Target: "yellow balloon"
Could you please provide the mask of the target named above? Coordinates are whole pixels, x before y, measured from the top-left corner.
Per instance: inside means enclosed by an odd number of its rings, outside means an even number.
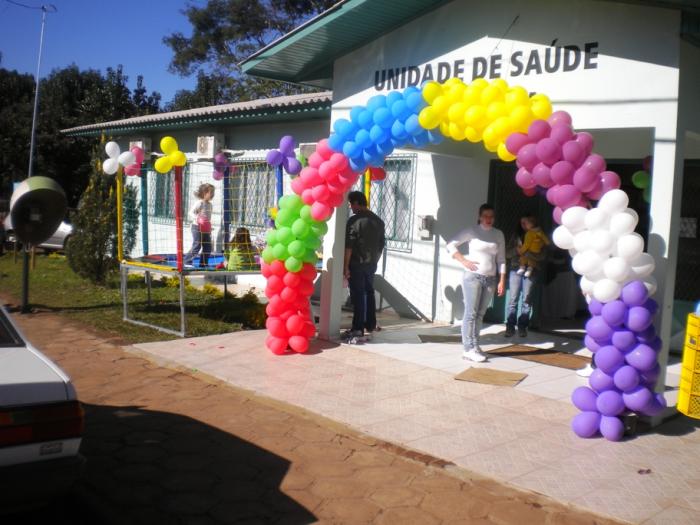
[[[484,146],[489,152],[493,152],[493,153],[497,152],[499,142],[498,140],[490,142],[488,142],[484,140]]]
[[[439,127],[441,133],[446,137],[451,137],[449,129],[449,123],[445,122],[446,121],[441,121]]]
[[[461,141],[465,139],[465,131],[464,127],[457,124],[452,121],[449,126],[450,137],[457,141]]]
[[[185,154],[181,151],[174,151],[168,155],[171,161],[173,166],[181,167],[186,165],[187,160]]]
[[[447,91],[447,95],[449,100],[453,103],[462,102],[463,97],[466,90],[466,86],[462,83],[456,84],[457,83],[450,85]]]
[[[170,136],[166,136],[161,139],[160,143],[161,151],[167,155],[173,152],[178,150],[178,145],[175,139]]]
[[[451,78],[445,81],[444,84],[445,87],[452,87],[456,85],[460,85],[464,86],[463,82],[460,78],[456,77],[451,77]]]
[[[463,96],[463,100],[468,106],[477,105],[481,104],[481,93],[482,89],[477,86],[471,85],[467,86],[464,92]]]
[[[495,101],[490,103],[487,107],[487,117],[489,121],[493,121],[508,114],[505,103],[501,101]]]
[[[551,103],[548,98],[546,98],[533,102],[532,107],[532,112],[535,117],[539,119],[546,119],[550,116],[552,112],[552,108]]]
[[[512,132],[512,130],[509,117],[503,116],[495,120],[491,125],[493,127],[496,134],[498,136],[503,140]]]
[[[422,89],[422,93],[424,100],[430,104],[439,96],[442,95],[443,91],[442,85],[434,81],[430,81],[424,85]]]
[[[526,132],[530,124],[535,119],[529,106],[530,105],[520,105],[512,110],[509,116],[511,129],[518,131]]]
[[[528,92],[524,88],[520,86],[515,86],[508,91],[505,95],[505,104],[508,110],[511,111],[515,108],[521,105],[530,105],[529,96]]]
[[[488,85],[481,93],[481,103],[486,106],[495,101],[504,99],[503,92],[499,88],[492,85]]]
[[[168,156],[164,156],[157,159],[154,165],[156,171],[163,174],[169,172],[172,168],[172,160]]]
[[[441,117],[445,114],[449,108],[450,104],[448,97],[444,95],[440,95],[434,99],[432,103],[432,107],[437,114]]]
[[[475,143],[480,142],[482,138],[482,134],[476,129],[468,125],[465,129],[465,136],[470,142]]]
[[[470,85],[479,90],[483,90],[485,88],[489,85],[488,81],[483,78],[475,78]]]
[[[482,128],[487,122],[487,112],[485,107],[481,105],[475,105],[468,108],[465,114],[464,120],[466,124],[475,128]]]
[[[425,129],[433,129],[439,125],[440,121],[440,116],[436,112],[432,106],[428,106],[421,110],[418,117],[419,122],[421,126]]]
[[[492,81],[490,85],[497,88],[498,89],[502,92],[504,93],[508,91],[509,87],[507,82],[504,79],[498,78]]]
[[[489,124],[483,131],[482,135],[484,143],[491,143],[491,144],[500,142],[500,137],[496,133],[493,124]]]
[[[497,151],[498,157],[502,160],[506,162],[510,162],[516,159],[516,156],[510,153],[507,149],[504,142],[501,142],[498,146]]]
[[[467,105],[461,101],[452,104],[449,108],[447,114],[449,122],[454,122],[463,127],[464,121],[464,117],[467,109]]]

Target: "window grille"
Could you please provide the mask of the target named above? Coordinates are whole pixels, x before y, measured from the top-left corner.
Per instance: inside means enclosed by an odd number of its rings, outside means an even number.
[[[264,159],[254,159],[234,163],[235,169],[231,183],[230,208],[232,215],[232,225],[247,227],[252,235],[264,233],[268,226],[269,214],[269,209],[276,206],[276,168],[267,164]]]

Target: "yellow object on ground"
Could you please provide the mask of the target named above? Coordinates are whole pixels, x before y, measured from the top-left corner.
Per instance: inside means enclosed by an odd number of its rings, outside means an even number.
[[[700,419],[700,315],[691,312],[688,317],[683,355],[680,388],[678,397],[677,408],[680,412],[690,417]]]

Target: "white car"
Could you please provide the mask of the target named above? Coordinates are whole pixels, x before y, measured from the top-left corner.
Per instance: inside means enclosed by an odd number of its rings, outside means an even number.
[[[4,308],[0,306],[0,515],[47,503],[54,497],[68,490],[81,473],[85,461],[79,451],[84,425],[84,412],[70,379],[57,365],[26,341]]]
[[[73,232],[73,226],[66,221],[62,221],[56,231],[44,242],[38,245],[38,247],[49,250],[58,250],[65,251],[68,241]],[[15,238],[10,216],[9,214],[4,221],[4,226],[8,243],[9,242],[14,242]]]

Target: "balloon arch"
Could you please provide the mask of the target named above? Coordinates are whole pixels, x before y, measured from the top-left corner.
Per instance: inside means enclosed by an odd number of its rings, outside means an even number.
[[[281,197],[273,231],[269,231],[261,271],[266,278],[268,347],[273,353],[306,352],[315,332],[309,301],[316,272],[316,251],[328,230],[326,222],[365,169],[383,165],[384,159],[396,148],[440,143],[446,137],[458,141],[483,142],[485,148],[505,161],[517,161],[516,182],[528,197],[542,192],[554,207],[553,218],[559,225],[552,234],[555,245],[571,252],[573,270],[581,276],[580,286],[589,303],[590,319],[586,324],[585,345],[594,354],[595,370],[589,380],[590,387],[578,387],[571,396],[575,406],[582,411],[571,421],[574,432],[583,438],[601,434],[609,440],[620,440],[625,430],[620,416],[627,411],[654,416],[665,408],[665,398],[653,390],[661,369],[656,359],[662,345],[652,322],[658,305],[650,296],[655,292],[654,259],[644,251],[644,239],[634,231],[639,220],[615,172],[607,170],[604,158],[593,152],[594,140],[588,132],[574,132],[571,116],[563,111],[553,112],[549,98],[542,94],[531,95],[521,86],[510,87],[503,78],[489,82],[481,77],[468,84],[454,77],[443,83],[434,82],[370,98],[366,106],[352,107],[349,119],[338,119],[329,138],[319,141],[306,166],[291,183],[294,194]],[[288,152],[273,150],[270,156],[289,167]],[[289,150],[290,137],[284,137],[280,149]]]

